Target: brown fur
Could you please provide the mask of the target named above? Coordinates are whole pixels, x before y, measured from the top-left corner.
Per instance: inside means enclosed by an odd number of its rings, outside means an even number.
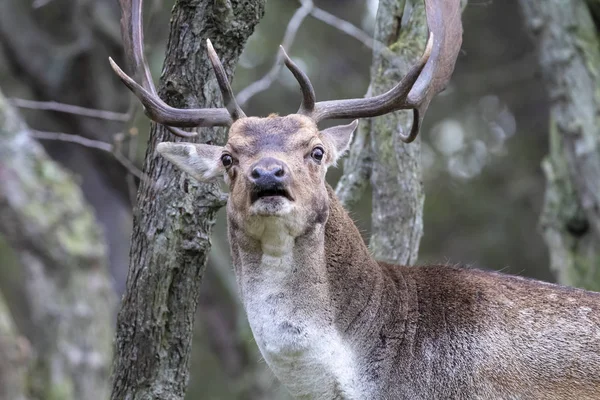
[[[600,294],[492,272],[447,266],[402,267],[373,261],[358,231],[329,188],[330,210],[326,231],[327,274],[332,290],[332,308],[337,310],[336,322],[340,330],[363,344],[364,374],[379,383],[383,399],[600,399]]]
[[[447,266],[402,267],[374,261],[355,226],[325,181],[326,170],[346,148],[356,124],[319,131],[313,121],[299,114],[285,117],[243,118],[232,126],[226,147],[161,142],[158,151],[198,179],[205,181],[225,173],[231,191],[227,208],[230,245],[238,284],[255,338],[269,366],[293,394],[301,398],[396,399],[454,399],[535,400],[600,399],[600,294],[492,272]],[[268,158],[285,164],[286,182],[293,201],[275,201],[273,208],[264,206],[259,213],[250,199],[252,165]],[[309,156],[316,145],[324,147],[325,155],[321,164]],[[226,172],[219,158],[229,152],[236,161]]]

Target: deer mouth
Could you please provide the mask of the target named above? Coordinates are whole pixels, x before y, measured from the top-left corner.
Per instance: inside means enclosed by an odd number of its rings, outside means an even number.
[[[271,188],[256,188],[252,191],[251,196],[251,203],[254,203],[259,200],[262,199],[268,200],[269,199],[284,198],[290,201],[293,201],[293,199],[289,192],[285,188],[281,187],[273,187]]]

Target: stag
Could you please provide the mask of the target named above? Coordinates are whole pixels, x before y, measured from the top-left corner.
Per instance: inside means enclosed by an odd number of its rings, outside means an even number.
[[[425,0],[430,35],[422,58],[393,89],[377,97],[317,102],[312,84],[306,75],[284,54],[286,65],[299,82],[303,99],[298,113],[285,116],[247,117],[237,104],[223,68],[209,40],[206,46],[226,107],[215,109],[174,109],[157,96],[143,53],[142,0],[122,1],[126,52],[141,85],[127,75],[111,60],[111,66],[142,103],[151,120],[166,126],[177,136],[190,137],[181,127],[230,126],[226,146],[188,143],[159,143],[157,152],[202,183],[224,178],[231,191],[227,205],[228,236],[239,290],[256,343],[272,371],[295,397],[315,399],[600,399],[600,294],[493,272],[442,265],[411,267],[392,265],[373,259],[356,227],[325,180],[326,171],[346,152],[358,122],[320,130],[317,123],[327,119],[374,117],[402,109],[413,109],[414,119],[411,131],[401,137],[406,143],[414,140],[431,99],[445,87],[454,68],[462,37],[459,0]]]

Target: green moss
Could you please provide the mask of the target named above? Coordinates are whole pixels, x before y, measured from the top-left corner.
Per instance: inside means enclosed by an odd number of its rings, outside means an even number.
[[[85,206],[81,191],[77,185],[73,183],[72,178],[68,173],[55,163],[43,157],[33,159],[33,173],[36,174],[36,179],[28,179],[24,176],[22,182],[30,182],[23,187],[27,201],[22,206],[23,215],[30,220],[39,232],[54,243],[55,248],[68,254],[76,260],[73,266],[80,266],[82,259],[92,259],[102,257],[104,250],[101,232],[90,209]],[[52,203],[52,207],[47,206]]]
[[[70,220],[68,225],[60,225],[57,230],[57,238],[68,253],[75,257],[82,258],[89,258],[97,255],[98,249],[97,241],[93,240],[97,237],[97,229],[94,218],[90,212],[84,212]]]
[[[412,55],[416,57],[424,50],[426,43],[426,36],[420,37],[412,33],[408,32],[409,33],[401,34],[396,42],[389,46],[389,50],[398,55]]]
[[[569,283],[576,287],[583,288],[589,290],[600,292],[600,255],[596,254],[589,258],[577,253],[572,253],[573,265],[568,274],[570,281]]]
[[[374,131],[379,135],[377,142],[379,146],[377,150],[378,158],[380,163],[385,164],[393,163],[394,161],[395,153],[394,144],[392,139],[392,135],[396,134],[396,129],[390,123],[390,119],[395,122],[396,119],[390,117],[384,121],[382,120],[375,122],[375,127]]]
[[[73,384],[68,381],[64,381],[57,384],[50,385],[47,392],[45,399],[50,400],[65,400],[74,399],[74,391]]]
[[[66,378],[58,382],[52,379],[50,371],[51,366],[39,359],[32,367],[27,375],[27,381],[26,383],[27,391],[32,399],[49,400],[74,400],[74,383]]]

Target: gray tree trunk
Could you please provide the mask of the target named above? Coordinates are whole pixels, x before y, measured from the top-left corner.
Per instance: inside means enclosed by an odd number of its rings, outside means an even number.
[[[0,293],[0,400],[25,400],[28,398],[27,389],[27,363],[30,357],[29,344],[27,340],[19,335],[15,326],[10,312],[6,304],[2,295]]]
[[[372,214],[372,233],[370,246],[376,258],[398,264],[410,265],[416,261],[420,242],[423,232],[423,213],[424,195],[421,175],[420,138],[408,145],[398,139],[398,131],[409,132],[412,121],[412,112],[398,112],[370,120],[370,134],[372,149],[374,155],[371,180],[373,209]],[[426,22],[424,2],[419,0],[412,1],[412,14],[406,24],[401,23],[410,0],[380,0],[375,31],[375,40],[385,45],[396,57],[385,57],[383,52],[375,52],[372,70],[371,87],[372,95],[378,95],[390,89],[403,77],[419,58],[424,50],[428,32]]]
[[[541,218],[541,227],[550,252],[551,267],[562,284],[600,291],[600,122],[598,115],[600,108],[600,43],[597,30],[586,2],[575,0],[519,0],[526,24],[538,46],[540,65],[551,105],[550,116],[550,154],[542,164],[547,180],[544,208]],[[599,3],[589,1],[590,6]]]
[[[0,86],[7,95],[35,100],[48,100],[107,110],[120,111],[128,108],[128,98],[123,96],[122,85],[106,62],[108,56],[119,59],[122,52],[119,33],[118,2],[114,0],[57,0],[41,2],[38,9],[31,0],[1,0],[0,5]],[[125,168],[114,159],[112,154],[64,142],[44,141],[43,145],[50,156],[82,177],[81,187],[88,202],[96,211],[99,222],[106,233],[104,240],[109,246],[110,265],[119,293],[123,290],[128,260],[131,214]],[[54,112],[21,109],[20,114],[33,129],[71,133],[106,142],[111,141],[114,133],[122,131],[123,123]],[[125,141],[124,147],[135,141]]]
[[[138,194],[138,207],[135,213],[127,285],[117,322],[116,353],[113,368],[113,384],[112,399],[147,399],[178,400],[183,399],[188,379],[193,326],[202,277],[210,245],[210,237],[216,211],[224,204],[224,199],[217,185],[198,185],[185,175],[179,172],[168,162],[154,154],[157,142],[176,140],[163,127],[154,125],[149,140],[144,169],[149,178],[141,184]],[[205,52],[205,40],[210,37],[230,77],[246,41],[264,12],[264,0],[215,2],[203,0],[180,0],[173,7],[170,36],[159,92],[170,105],[181,108],[222,106],[221,97],[209,62]],[[199,136],[198,142],[225,143],[225,137],[223,129],[202,129]]]
[[[357,202],[370,179],[372,187],[372,233],[370,246],[376,258],[398,264],[410,265],[416,261],[420,242],[423,232],[423,222],[422,218],[424,197],[421,175],[420,154],[420,140],[405,145],[398,137],[398,131],[409,132],[412,121],[412,112],[398,112],[375,118],[361,121],[351,148],[349,157],[344,164],[344,173],[337,188],[337,194],[344,205],[349,208]],[[424,4],[421,0],[381,0],[378,8],[375,31],[375,47],[370,86],[367,96],[378,95],[390,89],[403,77],[422,54],[427,38],[427,31]],[[403,20],[407,11],[411,11],[410,18]]]
[[[108,397],[108,380],[113,332],[112,328],[115,299],[108,273],[107,250],[101,230],[73,177],[48,157],[41,146],[28,135],[28,129],[0,92],[0,232],[18,255],[24,274],[24,289],[30,314],[27,319],[33,324],[29,339],[37,355],[28,377],[28,390],[34,398],[67,400],[88,398],[103,399]]]

